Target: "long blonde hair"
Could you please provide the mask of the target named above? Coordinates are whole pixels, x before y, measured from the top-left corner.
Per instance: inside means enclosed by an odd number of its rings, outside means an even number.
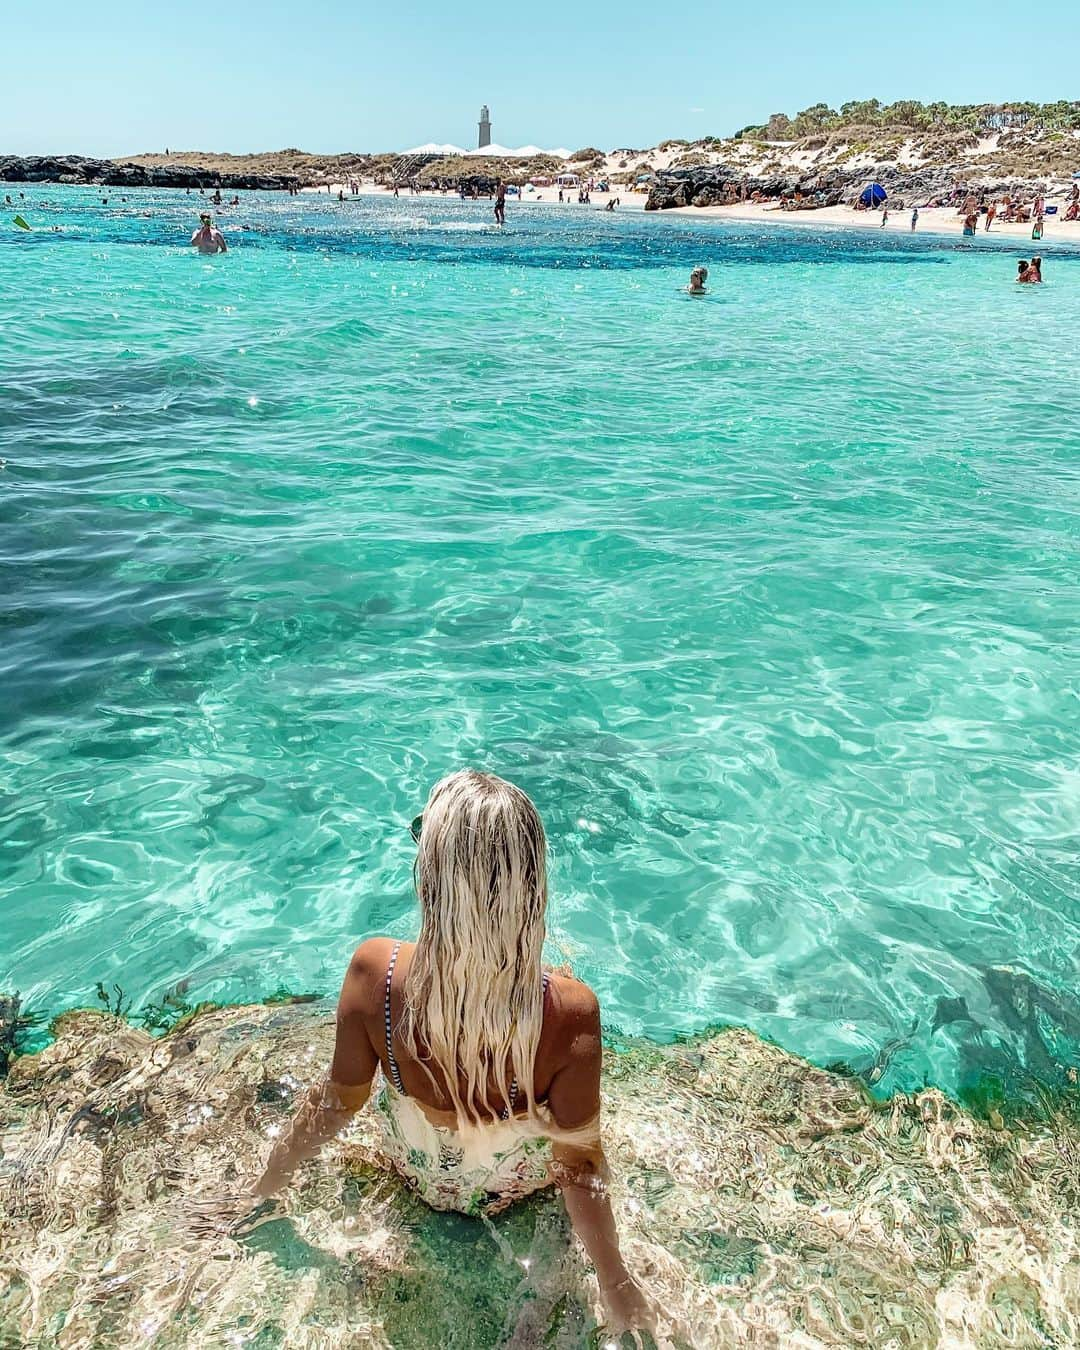
[[[465,769],[440,780],[432,790],[423,816],[414,876],[421,909],[421,928],[405,987],[404,1039],[415,1059],[429,1071],[438,1066],[461,1126],[476,1126],[497,1116],[489,1101],[491,1083],[507,1101],[512,1076],[518,1084],[518,1101],[535,1115],[534,1068],[543,1022],[542,952],[547,898],[546,837],[537,811],[529,797],[516,786],[490,774]]]

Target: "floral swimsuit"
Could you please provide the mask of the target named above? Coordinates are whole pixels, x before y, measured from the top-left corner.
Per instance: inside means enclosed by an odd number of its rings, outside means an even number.
[[[502,1119],[469,1134],[431,1122],[418,1103],[406,1093],[393,1052],[390,993],[400,943],[391,953],[385,985],[385,1023],[387,1062],[391,1074],[376,1099],[375,1110],[383,1132],[382,1151],[395,1170],[432,1208],[474,1215],[498,1213],[516,1200],[552,1184],[550,1139],[525,1133],[510,1114],[518,1093],[517,1081],[513,1081]],[[544,976],[545,997],[549,978]]]

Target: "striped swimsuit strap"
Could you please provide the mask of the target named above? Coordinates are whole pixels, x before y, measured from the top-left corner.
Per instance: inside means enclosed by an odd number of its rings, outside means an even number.
[[[387,969],[385,983],[384,1016],[385,1037],[387,1061],[394,1089],[402,1096],[407,1096],[400,1074],[399,1068],[393,1048],[393,1035],[391,1001],[392,981],[401,943],[397,942],[393,947]],[[516,1106],[519,1089],[517,1080],[515,1075],[511,1081],[507,1103],[500,1116],[504,1120],[508,1120]],[[543,997],[545,1010],[550,978],[546,972],[543,976]]]

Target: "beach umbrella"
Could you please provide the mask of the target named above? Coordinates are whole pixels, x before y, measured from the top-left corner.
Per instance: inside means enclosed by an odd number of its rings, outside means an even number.
[[[872,183],[865,188],[860,195],[860,200],[866,207],[872,207],[880,205],[887,200],[887,194],[884,188],[880,184]]]

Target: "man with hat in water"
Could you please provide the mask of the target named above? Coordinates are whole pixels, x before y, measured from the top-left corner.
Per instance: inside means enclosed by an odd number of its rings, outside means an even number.
[[[227,252],[227,246],[222,234],[212,223],[210,213],[200,213],[200,226],[193,234],[190,241],[191,245],[197,248],[200,254],[209,255]]]

